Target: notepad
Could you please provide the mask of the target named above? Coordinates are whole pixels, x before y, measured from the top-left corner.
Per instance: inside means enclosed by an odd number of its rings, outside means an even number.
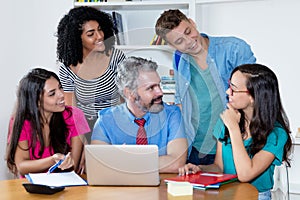
[[[199,172],[195,174],[191,174],[183,176],[178,176],[165,179],[164,181],[168,183],[169,182],[187,182],[191,183],[194,187],[198,189],[203,188],[203,189],[212,188],[218,188],[220,185],[237,180],[237,175],[233,174],[225,174],[217,173],[209,172],[211,173],[203,172]]]
[[[167,192],[173,196],[184,196],[193,195],[193,186],[188,182],[169,182],[167,186]]]
[[[51,186],[57,186],[55,187],[62,186],[72,186],[87,185],[87,182],[84,180],[78,175],[73,171],[71,172],[65,172],[46,174],[48,173],[30,173],[26,175],[25,176],[29,182],[36,184],[39,184]]]

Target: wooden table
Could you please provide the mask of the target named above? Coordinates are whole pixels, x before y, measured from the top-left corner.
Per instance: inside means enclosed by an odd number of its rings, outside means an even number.
[[[121,186],[117,187],[105,186],[84,186],[66,187],[65,190],[52,195],[29,194],[21,184],[28,181],[25,179],[17,179],[0,181],[0,198],[6,200],[27,200],[54,199],[63,200],[67,199],[74,200],[96,200],[100,199],[117,200],[133,200],[137,199],[148,200],[181,200],[204,199],[211,200],[209,199],[252,200],[257,200],[258,192],[255,187],[250,184],[236,182],[227,184],[222,186],[218,189],[211,189],[204,191],[194,189],[194,193],[193,196],[188,196],[174,197],[167,194],[167,187],[163,180],[168,177],[177,176],[174,174],[160,174],[161,182],[160,186],[156,187],[127,187]]]

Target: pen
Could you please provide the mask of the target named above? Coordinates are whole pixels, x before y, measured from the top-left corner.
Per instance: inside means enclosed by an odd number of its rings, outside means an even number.
[[[65,159],[61,159],[63,160],[60,160],[55,164],[50,167],[47,173],[48,174],[52,173],[63,161]]]

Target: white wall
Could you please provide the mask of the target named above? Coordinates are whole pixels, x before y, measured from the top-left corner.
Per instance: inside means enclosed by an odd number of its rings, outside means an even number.
[[[230,35],[242,38],[250,44],[253,50],[258,62],[266,65],[272,68],[278,76],[283,103],[291,124],[292,131],[295,133],[300,125],[299,87],[300,83],[299,75],[300,71],[300,65],[298,61],[299,57],[300,35],[300,27],[299,23],[300,15],[300,0],[245,0],[244,1],[202,5],[197,7],[197,11],[196,18],[198,26],[201,31],[211,35]]]
[[[299,65],[297,61],[300,52],[298,49],[300,45],[300,28],[299,24],[300,14],[300,1],[296,0],[245,0],[240,2],[211,4],[201,6],[197,6],[197,22],[200,30],[211,35],[233,35],[245,39],[252,47],[259,62],[270,66],[277,74],[280,81],[281,91],[283,103],[291,123],[292,131],[295,132],[300,125],[300,120],[298,100],[299,96],[299,80],[298,75],[300,71]],[[54,36],[59,19],[74,5],[72,0],[31,0],[27,1],[21,0],[8,1],[2,1],[0,10],[1,24],[0,38],[1,42],[0,55],[0,65],[3,71],[0,80],[1,101],[0,106],[0,179],[5,179],[9,177],[4,158],[8,120],[14,104],[16,88],[19,80],[28,70],[34,66],[43,66],[56,71],[56,39]],[[292,177],[300,177],[297,175],[292,174]]]
[[[257,62],[264,64],[272,68],[275,72],[279,80],[280,87],[283,104],[290,121],[291,129],[294,136],[297,131],[297,128],[300,127],[300,89],[299,91],[300,81],[299,77],[300,71],[300,65],[298,60],[300,56],[300,20],[300,0],[245,0],[237,2],[201,5],[197,6],[197,10],[196,19],[198,26],[201,31],[211,35],[233,35],[245,39],[251,46],[257,58]],[[298,138],[295,148],[295,154],[293,155],[292,166],[289,171],[290,185],[290,191],[294,193],[300,193],[300,182],[299,178],[300,158],[296,156],[300,154],[300,142]]]
[[[37,66],[42,66],[54,71],[57,71],[56,62],[56,39],[54,36],[58,22],[63,15],[73,6],[73,0],[27,0],[29,1],[20,0],[6,1],[1,1],[0,15],[1,23],[0,39],[1,43],[0,54],[0,65],[2,70],[0,81],[1,100],[0,107],[0,179],[8,179],[9,175],[4,158],[6,147],[6,142],[8,121],[16,98],[16,90],[18,82],[25,73],[27,73],[30,68]]]

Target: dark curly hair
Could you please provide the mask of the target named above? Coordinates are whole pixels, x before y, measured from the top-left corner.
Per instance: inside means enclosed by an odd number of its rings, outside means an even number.
[[[265,66],[260,64],[245,64],[239,66],[235,68],[231,74],[231,78],[236,71],[240,71],[242,73],[247,77],[247,81],[246,85],[250,95],[254,98],[254,105],[253,116],[250,122],[246,121],[245,115],[243,111],[239,110],[241,117],[239,125],[242,134],[245,130],[245,124],[250,123],[250,131],[252,139],[252,143],[248,151],[252,157],[266,145],[267,138],[274,128],[277,126],[275,122],[278,122],[285,131],[288,137],[287,141],[284,147],[283,160],[287,162],[288,166],[290,166],[290,160],[289,156],[291,151],[292,143],[290,133],[289,122],[285,112],[282,105],[279,90],[278,80],[275,74],[272,70]],[[229,137],[229,133],[227,127],[225,129],[225,136],[222,140],[226,142]]]
[[[83,62],[83,49],[81,36],[82,34],[82,26],[87,22],[93,20],[98,22],[100,26],[104,33],[105,53],[108,55],[109,50],[114,47],[115,41],[115,33],[114,28],[113,21],[110,14],[104,12],[88,6],[82,6],[71,9],[60,21],[58,25],[57,30],[56,36],[58,37],[57,42],[57,53],[58,61],[62,62],[66,67],[71,65],[75,66],[79,63]]]

